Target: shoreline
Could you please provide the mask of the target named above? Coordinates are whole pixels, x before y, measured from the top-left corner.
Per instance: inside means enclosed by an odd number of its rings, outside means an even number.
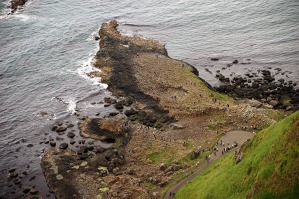
[[[42,159],[42,166],[49,186],[58,199],[71,194],[83,199],[86,193],[91,198],[101,197],[106,198],[113,198],[124,195],[130,198],[145,198],[154,197],[149,193],[155,187],[163,188],[177,175],[186,170],[197,162],[202,160],[203,156],[199,155],[194,159],[190,159],[190,150],[196,150],[198,146],[208,149],[212,147],[214,142],[220,137],[222,131],[233,129],[260,129],[274,122],[265,109],[258,109],[246,103],[238,102],[229,97],[217,93],[209,89],[206,85],[196,74],[196,68],[184,62],[170,58],[164,46],[153,40],[147,40],[137,37],[130,37],[122,36],[117,30],[117,21],[102,24],[100,31],[100,49],[97,54],[95,65],[103,72],[90,74],[102,78],[102,83],[108,84],[108,90],[112,92],[114,99],[104,99],[104,105],[115,106],[116,112],[104,118],[85,117],[79,127],[81,135],[97,138],[105,142],[110,142],[112,146],[104,150],[95,146],[91,147],[81,143],[75,151],[63,148],[50,150]],[[126,187],[121,186],[126,182]]]

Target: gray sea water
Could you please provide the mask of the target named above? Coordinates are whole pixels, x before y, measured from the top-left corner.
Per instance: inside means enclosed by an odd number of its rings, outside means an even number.
[[[25,169],[37,178],[31,182],[44,195],[49,193],[39,165],[41,156],[48,146],[39,144],[44,135],[45,127],[57,119],[65,117],[74,112],[77,102],[81,100],[81,109],[95,109],[90,103],[89,96],[105,97],[108,93],[105,87],[96,80],[88,78],[85,73],[92,70],[90,61],[98,49],[98,43],[94,39],[100,24],[116,18],[120,24],[119,30],[124,34],[141,36],[155,39],[166,45],[170,57],[183,60],[195,66],[200,71],[200,76],[213,85],[220,84],[215,77],[215,72],[237,58],[240,62],[250,60],[251,64],[247,65],[238,64],[222,72],[225,74],[242,75],[249,71],[256,71],[260,69],[269,69],[282,68],[282,74],[276,74],[276,78],[283,78],[299,83],[299,0],[254,0],[250,1],[242,0],[216,0],[212,1],[194,0],[161,1],[125,0],[121,1],[83,0],[32,0],[22,9],[13,15],[8,15],[8,2],[1,0],[0,5],[0,155],[0,194],[6,198],[13,198],[12,189],[7,179],[9,168]],[[221,59],[216,62],[210,61],[213,56]],[[208,73],[205,69],[209,69],[213,74]],[[33,143],[33,147],[26,146]]]

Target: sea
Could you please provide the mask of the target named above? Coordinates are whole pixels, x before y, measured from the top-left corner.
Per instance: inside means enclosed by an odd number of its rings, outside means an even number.
[[[115,19],[120,23],[118,30],[125,35],[136,35],[141,37],[154,39],[165,45],[170,57],[184,61],[196,67],[199,71],[199,75],[213,86],[221,84],[215,77],[216,71],[220,70],[224,74],[228,76],[244,76],[245,73],[263,70],[270,70],[276,79],[283,78],[299,85],[299,0],[216,0],[212,1],[196,0],[179,0],[173,1],[149,0],[112,0],[108,1],[98,0],[29,0],[27,4],[14,14],[10,14],[9,1],[5,0],[0,0],[0,186],[0,198],[12,198],[21,197],[19,189],[25,186],[33,186],[46,198],[54,198],[48,188],[42,172],[40,164],[41,158],[50,146],[42,143],[48,133],[50,126],[59,120],[66,120],[79,111],[82,116],[87,116],[95,110],[101,111],[104,105],[92,103],[111,95],[105,84],[101,83],[100,79],[91,78],[86,74],[94,70],[92,63],[99,46],[95,38],[102,23]],[[9,177],[10,169],[15,169],[23,176],[21,184],[15,184]],[[229,68],[225,66],[237,59],[241,64],[236,64]],[[22,175],[21,171],[26,171],[28,175]],[[211,58],[217,58],[219,61],[212,61]]]

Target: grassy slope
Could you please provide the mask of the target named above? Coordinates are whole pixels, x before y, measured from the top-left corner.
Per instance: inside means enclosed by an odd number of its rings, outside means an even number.
[[[259,132],[253,140],[243,147],[243,158],[241,162],[236,164],[233,153],[229,154],[220,160],[178,191],[175,198],[178,199],[182,198],[186,199],[203,198],[219,199],[226,198],[253,198],[267,198],[272,199],[277,198],[298,198],[299,194],[299,110],[297,112],[277,123]]]

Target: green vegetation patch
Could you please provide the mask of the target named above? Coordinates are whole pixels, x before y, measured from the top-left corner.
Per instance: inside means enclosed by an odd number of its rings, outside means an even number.
[[[225,198],[230,199],[243,199],[247,197],[252,198],[298,198],[299,178],[299,111],[277,123],[257,133],[256,137],[242,148],[243,158],[237,165],[233,152],[227,155],[215,163],[190,182],[181,188],[176,194],[175,199],[186,199],[207,198],[220,199]]]

